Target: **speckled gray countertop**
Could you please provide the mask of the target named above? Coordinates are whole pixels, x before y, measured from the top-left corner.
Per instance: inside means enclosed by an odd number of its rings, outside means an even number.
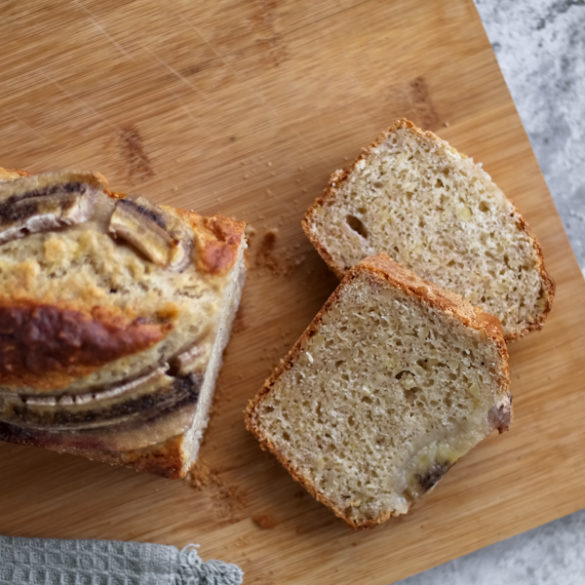
[[[585,0],[475,0],[476,4],[503,73],[551,193],[554,199],[581,268],[585,267],[585,144]]]
[[[585,0],[475,0],[476,4],[501,68],[567,232],[581,269],[585,272]],[[402,581],[399,585],[492,585],[496,583],[508,583],[512,585],[585,585],[585,510],[569,516]]]

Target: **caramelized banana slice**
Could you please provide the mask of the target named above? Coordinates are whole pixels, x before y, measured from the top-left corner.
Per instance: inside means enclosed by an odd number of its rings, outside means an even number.
[[[68,173],[50,173],[21,177],[6,181],[0,182],[0,244],[30,234],[82,223],[92,217],[95,201],[103,191],[104,184],[100,176],[89,173]]]
[[[166,369],[164,365],[132,379],[82,395],[39,396],[0,396],[0,405],[3,411],[0,415],[0,419],[25,427],[42,428],[48,427],[52,430],[71,430],[96,428],[139,420],[151,419],[179,406],[188,400],[192,402],[198,396],[200,381],[195,376],[175,378],[166,374]]]
[[[157,265],[166,267],[176,271],[181,271],[189,264],[193,238],[192,234],[186,226],[177,218],[152,204],[142,197],[118,200],[110,220],[109,231],[114,237],[123,239]]]

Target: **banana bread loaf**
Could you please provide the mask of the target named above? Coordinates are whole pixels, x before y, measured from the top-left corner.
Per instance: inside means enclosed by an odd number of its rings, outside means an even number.
[[[245,272],[243,253],[246,246],[243,223],[222,216],[204,217],[192,212],[154,205],[142,197],[127,197],[110,192],[103,177],[93,173],[60,172],[37,175],[1,170],[0,182],[0,439],[28,445],[35,445],[174,477],[185,477],[195,460],[207,421],[216,377],[238,303]]]

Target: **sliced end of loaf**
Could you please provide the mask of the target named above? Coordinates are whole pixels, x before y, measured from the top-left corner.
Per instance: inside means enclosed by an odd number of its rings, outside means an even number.
[[[323,195],[316,200],[303,219],[303,229],[322,257],[339,277],[349,268],[369,255],[384,252],[419,275],[460,294],[473,304],[498,317],[508,341],[541,328],[552,305],[554,283],[545,269],[541,247],[518,211],[480,166],[429,131],[424,132],[406,120],[399,120],[365,149],[348,170],[334,172]]]
[[[183,476],[187,474],[196,461],[205,430],[207,426],[217,377],[221,365],[223,352],[229,340],[232,325],[239,306],[241,295],[246,273],[244,252],[246,248],[246,244],[242,234],[242,240],[234,266],[231,270],[229,282],[226,286],[222,306],[222,310],[218,320],[216,336],[212,347],[208,364],[203,380],[193,422],[189,430],[185,433],[183,442],[184,450],[182,472]]]
[[[342,282],[255,398],[250,401],[246,412],[247,427],[308,491],[353,527],[371,526],[408,511],[412,503],[433,487],[449,467],[496,428],[506,430],[510,420],[509,378],[505,343],[497,319],[481,312],[454,294],[426,282],[384,256],[366,259],[348,271]]]
[[[129,305],[132,318],[149,323],[151,319],[172,322],[164,331],[166,336],[149,345],[135,347],[120,359],[116,353],[108,353],[107,335],[97,327],[97,337],[105,356],[88,371],[70,371],[79,357],[74,351],[60,360],[69,368],[62,377],[55,376],[47,383],[51,370],[43,371],[39,365],[27,379],[19,372],[15,384],[6,374],[11,368],[5,368],[0,391],[0,439],[24,445],[32,445],[175,478],[184,477],[196,459],[208,420],[216,379],[238,305],[245,276],[245,223],[221,216],[204,217],[190,211],[159,206],[152,212],[165,226],[174,225],[173,238],[189,237],[187,265],[177,270],[159,266],[143,249],[122,243],[108,231],[113,211],[111,200],[125,198],[123,194],[105,190],[100,195],[93,214],[80,223],[53,233],[55,226],[27,235],[27,239],[3,241],[3,258],[11,261],[12,273],[18,273],[19,262],[31,262],[30,273],[37,276],[28,283],[28,290],[9,278],[11,270],[2,272],[5,305],[15,305],[11,297],[40,298],[41,306],[59,307],[73,298],[84,308],[82,301],[94,309],[96,294],[101,310],[117,301],[124,308]],[[82,398],[63,401],[71,410],[61,409],[61,398],[55,399],[52,394],[63,389],[51,384],[56,380]],[[35,404],[27,395],[29,381],[33,390],[48,391],[51,395],[28,412],[20,404]],[[0,183],[11,181],[29,173],[0,169]],[[103,396],[124,398],[99,409]],[[84,174],[102,186],[107,182],[98,173]],[[25,416],[16,417],[9,408],[14,403]],[[50,343],[55,333],[45,326],[43,331]],[[75,340],[78,329],[69,329],[68,336]],[[56,346],[49,343],[37,343],[42,349]],[[120,326],[124,338],[128,337],[128,327]],[[74,315],[82,324],[84,315],[79,311]]]

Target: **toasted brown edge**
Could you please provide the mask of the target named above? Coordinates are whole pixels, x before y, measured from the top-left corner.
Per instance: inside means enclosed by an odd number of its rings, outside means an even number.
[[[555,282],[546,269],[544,263],[544,257],[542,247],[529,225],[512,202],[510,202],[513,206],[518,215],[517,226],[520,231],[525,231],[532,241],[534,251],[537,257],[538,265],[538,269],[540,277],[542,290],[542,296],[545,300],[545,306],[539,314],[537,320],[528,324],[526,328],[518,331],[514,333],[510,333],[505,336],[507,342],[513,341],[522,337],[533,331],[541,330],[551,310],[556,288]]]
[[[466,155],[458,151],[446,141],[430,131],[424,131],[405,118],[397,120],[384,131],[378,135],[370,145],[362,149],[361,153],[348,168],[335,170],[331,175],[328,184],[322,193],[306,211],[301,223],[304,233],[319,254],[338,278],[342,278],[345,271],[344,267],[337,265],[330,254],[311,229],[311,222],[313,214],[330,199],[334,197],[340,187],[354,171],[358,163],[370,155],[372,150],[397,130],[404,128],[425,139],[440,143],[463,158],[470,158]],[[503,195],[513,207],[518,216],[517,227],[520,231],[524,231],[530,237],[537,260],[539,276],[541,280],[542,294],[545,299],[545,305],[543,309],[538,315],[536,321],[528,324],[525,328],[505,334],[506,341],[512,341],[524,336],[533,331],[541,329],[551,309],[555,291],[555,283],[545,268],[542,247],[530,227],[517,208],[500,188]]]
[[[91,437],[86,439],[83,433],[55,433],[43,430],[27,429],[0,421],[0,440],[24,446],[38,447],[59,453],[85,457],[90,460],[108,464],[112,466],[121,466],[133,468],[137,471],[144,471],[173,479],[180,479],[185,477],[186,473],[182,470],[184,457],[183,452],[184,433],[169,438],[163,442],[137,449],[121,451],[104,450],[97,447],[83,447],[84,442],[97,445],[99,441]]]
[[[94,452],[78,453],[89,459],[115,466],[131,467],[138,472],[146,472],[172,479],[184,479],[188,473],[183,469],[185,460],[184,447],[185,437],[184,433],[172,437],[161,443],[140,449],[124,451],[120,453],[112,452]]]
[[[220,214],[209,216],[204,216],[192,211],[162,206],[168,209],[172,209],[179,217],[188,222],[194,232],[196,251],[195,263],[198,270],[202,273],[216,275],[225,274],[231,270],[236,262],[239,250],[245,237],[246,223]]]
[[[87,375],[106,364],[126,356],[151,347],[165,338],[174,326],[171,322],[163,321],[149,323],[115,308],[95,305],[90,311],[76,307],[74,303],[44,303],[42,299],[18,298],[8,298],[0,295],[0,317],[6,332],[11,331],[12,351],[0,351],[0,370],[4,385],[13,387],[30,386],[36,387],[39,393],[49,390],[54,391],[66,387],[77,377]],[[49,339],[54,341],[49,352],[44,352],[43,347],[49,345]],[[17,323],[26,323],[29,327],[18,327]]]
[[[443,289],[423,279],[394,261],[384,253],[373,257],[366,258],[348,270],[339,284],[284,358],[280,362],[257,394],[250,399],[245,410],[245,419],[246,427],[258,440],[262,449],[272,453],[295,480],[299,483],[317,500],[329,508],[354,529],[373,527],[397,515],[392,511],[388,511],[364,522],[357,522],[348,517],[341,508],[317,491],[309,479],[303,476],[279,450],[277,446],[263,434],[256,420],[255,410],[262,401],[272,390],[282,374],[293,366],[308,339],[315,335],[321,324],[323,317],[339,299],[342,289],[364,272],[396,287],[420,302],[425,302],[458,320],[468,327],[485,332],[490,341],[495,344],[500,361],[500,370],[499,383],[501,396],[508,394],[510,381],[507,349],[499,319],[475,307],[455,293]]]
[[[0,421],[0,440],[27,446],[38,446],[62,453],[80,455],[88,459],[105,463],[115,466],[124,466],[174,479],[184,479],[188,472],[183,470],[184,456],[183,444],[185,433],[171,437],[163,442],[144,448],[119,452],[77,448],[59,447],[58,434],[40,431],[34,433]],[[214,274],[225,273],[232,269],[236,261],[239,248],[245,243],[245,222],[221,215],[202,216],[194,211],[165,206],[165,208],[173,211],[191,225],[194,230],[200,226],[211,234],[215,233],[213,227],[219,226],[226,236],[226,243],[233,255],[233,261],[227,265],[224,261],[219,267],[210,266],[208,272]],[[108,183],[104,176],[99,173],[94,173],[97,179],[104,187],[104,192],[113,199],[126,198],[125,194],[108,189]],[[31,175],[27,171],[7,169],[0,167],[0,180]],[[212,227],[208,227],[207,219]]]

